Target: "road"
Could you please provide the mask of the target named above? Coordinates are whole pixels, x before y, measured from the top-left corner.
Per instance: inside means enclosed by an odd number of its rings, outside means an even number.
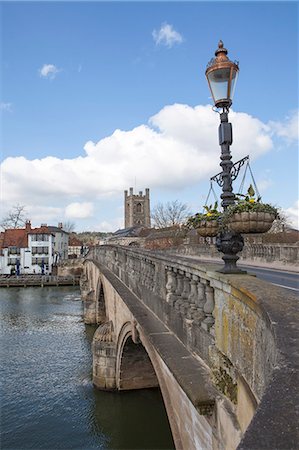
[[[299,274],[295,272],[286,271],[277,269],[260,267],[238,263],[238,267],[247,271],[248,274],[252,274],[259,278],[263,280],[284,288],[295,293],[295,294],[299,292]],[[219,259],[209,259],[199,258],[198,256],[184,255],[184,258],[190,259],[194,259],[203,262],[215,263],[223,265],[223,261]]]
[[[260,268],[239,264],[240,267],[246,269],[249,274],[254,274],[259,278],[278,286],[283,287],[294,292],[299,292],[299,278],[298,273],[291,272],[278,270],[274,269]]]

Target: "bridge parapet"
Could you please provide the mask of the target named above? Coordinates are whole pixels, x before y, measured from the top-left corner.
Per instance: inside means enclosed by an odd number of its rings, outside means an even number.
[[[277,449],[294,448],[286,444],[285,435],[287,430],[289,442],[296,443],[296,434],[289,421],[281,419],[286,415],[282,408],[283,401],[294,405],[293,395],[284,376],[289,376],[294,384],[294,369],[298,356],[294,351],[294,342],[298,337],[295,332],[296,298],[290,294],[287,297],[284,291],[247,275],[225,275],[215,272],[216,266],[177,256],[115,246],[101,246],[91,251],[87,258],[98,263],[107,268],[147,306],[185,346],[197,358],[204,361],[210,369],[213,382],[221,394],[225,395],[232,404],[241,431],[245,434],[239,448],[246,449],[260,448]],[[262,431],[267,436],[262,448],[260,441],[253,438]],[[250,423],[248,432],[244,433]]]

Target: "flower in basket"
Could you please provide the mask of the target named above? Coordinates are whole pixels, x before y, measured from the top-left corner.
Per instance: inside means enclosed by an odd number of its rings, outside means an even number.
[[[261,203],[261,197],[255,198],[255,192],[251,184],[246,195],[236,194],[237,200],[235,204],[228,207],[224,214],[224,223],[232,230],[241,233],[262,233],[268,231],[271,227],[273,222],[278,216],[278,210],[273,205]]]
[[[219,223],[218,219],[221,217],[221,213],[218,210],[218,203],[215,201],[215,205],[205,206],[204,205],[205,213],[197,213],[194,215],[189,217],[186,224],[187,228],[195,228],[200,235],[205,237],[210,236],[210,237],[215,236],[218,232],[219,227]]]

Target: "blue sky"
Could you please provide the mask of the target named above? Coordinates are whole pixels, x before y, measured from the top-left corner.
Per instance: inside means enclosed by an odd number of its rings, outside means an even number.
[[[123,190],[136,185],[136,190],[150,187],[152,204],[178,199],[189,204],[192,211],[202,208],[209,186],[209,178],[219,171],[219,148],[217,142],[218,114],[211,112],[211,99],[204,73],[221,37],[229,53],[229,58],[239,60],[240,73],[230,118],[233,124],[235,141],[231,149],[234,161],[250,152],[254,173],[264,201],[282,206],[293,221],[298,207],[298,89],[298,3],[293,2],[109,2],[1,2],[2,35],[1,110],[2,138],[1,143],[3,213],[16,203],[24,204],[33,223],[67,221],[75,221],[77,230],[114,230],[122,225]]]

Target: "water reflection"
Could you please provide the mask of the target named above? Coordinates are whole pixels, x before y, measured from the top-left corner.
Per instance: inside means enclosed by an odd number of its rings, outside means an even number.
[[[2,449],[24,450],[29,449],[44,449],[48,450],[65,449],[101,449],[174,448],[170,432],[159,390],[112,393],[98,391],[93,388],[91,380],[91,370],[92,364],[90,347],[95,327],[84,325],[82,321],[82,302],[77,288],[67,287],[63,288],[9,288],[0,290],[1,328],[1,376],[3,381],[1,394],[2,400]]]

